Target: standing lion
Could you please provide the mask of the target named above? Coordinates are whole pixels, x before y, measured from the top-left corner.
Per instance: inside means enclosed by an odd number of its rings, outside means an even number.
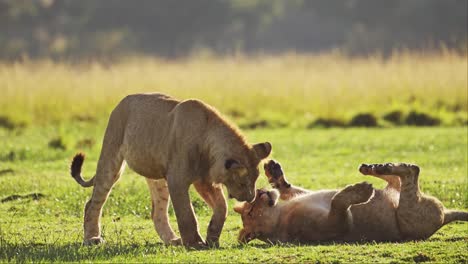
[[[136,94],[125,97],[113,111],[109,119],[95,176],[88,181],[84,181],[81,175],[81,169],[84,159],[84,154],[76,154],[71,165],[71,175],[83,187],[94,186],[91,199],[86,203],[84,217],[84,244],[95,244],[103,242],[100,231],[100,219],[103,206],[113,186],[123,172],[125,163],[136,172],[146,178],[150,190],[152,202],[152,218],[157,232],[165,244],[182,244],[189,247],[202,247],[206,245],[199,233],[198,225],[189,196],[189,188],[191,183],[214,212],[208,227],[206,242],[211,245],[217,245],[227,214],[227,206],[221,184],[226,186],[230,197],[243,201],[252,202],[255,198],[255,183],[259,175],[258,164],[269,155],[272,149],[270,142],[249,145],[238,130],[221,117],[215,109],[197,100],[179,101],[163,94]],[[167,209],[171,197],[181,236],[180,240],[169,225]]]

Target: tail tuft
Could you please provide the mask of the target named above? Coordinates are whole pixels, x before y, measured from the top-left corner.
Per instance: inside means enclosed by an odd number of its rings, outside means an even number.
[[[74,157],[71,164],[70,169],[71,176],[82,186],[84,187],[88,187],[93,186],[94,182],[94,177],[90,180],[85,182],[81,175],[81,169],[84,162],[85,156],[83,153],[79,153],[74,156]]]
[[[72,161],[70,169],[70,172],[73,178],[75,178],[80,177],[81,173],[81,169],[84,162],[85,156],[83,153],[79,153],[75,155]]]

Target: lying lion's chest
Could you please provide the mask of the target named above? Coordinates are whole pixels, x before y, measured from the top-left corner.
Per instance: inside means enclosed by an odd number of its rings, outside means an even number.
[[[286,240],[291,241],[295,240],[300,241],[314,241],[322,239],[322,234],[321,230],[329,210],[329,203],[317,202],[319,203],[303,203],[310,199],[305,199],[298,203],[293,203],[288,206],[288,210],[284,210],[281,219],[281,223],[285,232]]]

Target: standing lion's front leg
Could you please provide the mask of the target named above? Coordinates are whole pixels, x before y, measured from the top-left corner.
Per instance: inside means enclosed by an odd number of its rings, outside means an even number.
[[[223,191],[221,186],[213,186],[213,184],[204,182],[195,182],[194,185],[196,189],[205,201],[213,210],[213,214],[208,227],[207,236],[206,242],[211,246],[219,246],[219,238],[221,234],[227,214],[227,205],[226,200],[224,196]]]
[[[179,173],[168,173],[167,181],[170,195],[172,199],[173,206],[176,216],[178,225],[182,240],[183,246],[194,248],[201,248],[206,246],[206,245],[199,233],[198,225],[190,199],[189,192],[189,187],[191,183],[187,182]]]
[[[181,245],[181,239],[177,237],[170,225],[169,220],[168,212],[169,200],[170,200],[169,193],[166,180],[159,180],[147,179],[147,183],[150,191],[152,204],[151,216],[153,220],[155,228],[162,241],[167,245]]]

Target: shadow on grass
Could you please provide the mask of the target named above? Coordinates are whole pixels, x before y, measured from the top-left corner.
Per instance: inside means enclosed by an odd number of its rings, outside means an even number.
[[[82,243],[66,243],[62,244],[58,243],[49,244],[43,243],[12,243],[4,241],[0,238],[0,262],[4,261],[11,262],[65,262],[100,261],[109,261],[120,256],[126,259],[129,257],[140,257],[143,255],[166,255],[169,253],[174,254],[174,252],[186,253],[196,251],[225,250],[242,250],[247,247],[261,249],[265,249],[277,247],[291,248],[301,246],[321,246],[330,247],[330,250],[336,250],[336,245],[387,245],[391,247],[392,245],[405,243],[404,241],[394,242],[373,242],[365,241],[348,243],[335,241],[334,242],[302,243],[266,243],[259,241],[254,241],[248,244],[239,244],[226,247],[208,248],[196,250],[179,247],[166,246],[162,243],[152,243],[148,242],[144,243],[119,244],[107,243],[102,245],[92,246],[83,246]],[[453,242],[466,240],[466,237],[454,237],[456,238],[438,239],[430,239],[426,241],[440,241]],[[411,258],[416,262],[427,261],[428,257],[419,253]]]
[[[3,203],[11,201],[13,201],[21,199],[26,199],[39,200],[45,197],[45,195],[41,193],[30,193],[32,194],[22,195],[14,194],[2,199],[0,202]]]
[[[197,250],[180,247],[167,247],[162,243],[114,244],[108,243],[96,246],[83,246],[82,243],[66,243],[62,244],[58,243],[53,244],[37,243],[11,243],[0,240],[0,261],[15,262],[68,262],[97,261],[107,261],[120,256],[127,257],[135,257],[145,255],[151,255],[166,254],[170,251],[190,252],[195,251],[226,250],[231,249],[243,249],[248,245],[240,244],[229,247],[207,248]],[[267,249],[275,246],[272,244],[259,242],[249,244],[248,247],[252,247],[260,249]],[[299,244],[286,243],[284,244],[276,244],[276,246],[286,247],[295,247]],[[319,243],[315,244],[309,244],[309,246],[320,245],[328,245],[332,246],[337,244],[329,243]]]
[[[58,262],[69,261],[76,262],[88,260],[109,260],[115,257],[122,256],[140,256],[143,254],[157,254],[159,252],[168,248],[161,243],[131,244],[106,244],[98,246],[84,246],[80,243],[56,244],[26,243],[20,243],[16,244],[2,242],[4,243],[0,243],[0,261],[17,262],[51,262],[60,261]]]
[[[348,241],[338,241],[340,240],[332,241],[325,241],[305,243],[295,242],[288,242],[284,243],[280,242],[263,242],[258,240],[254,242],[247,244],[240,244],[232,247],[232,248],[241,249],[247,246],[252,247],[266,249],[264,248],[277,247],[286,247],[309,246],[326,246],[349,245],[353,246],[374,245],[389,245],[402,244],[414,242],[433,242],[437,241],[446,242],[451,242],[464,241],[468,239],[464,236],[459,237],[443,238],[433,238],[418,240],[410,240],[388,241],[367,241],[369,240],[346,242]]]
[[[241,244],[231,247],[237,249],[241,249],[247,247],[252,247],[256,248],[263,249],[274,247],[282,247],[289,248],[287,247],[310,246],[327,246],[348,245],[364,245],[375,244],[396,243],[400,242],[372,242],[368,241],[354,242],[330,241],[314,242],[307,243],[293,242],[285,242],[287,243],[279,242],[266,242],[256,241],[248,244]]]

